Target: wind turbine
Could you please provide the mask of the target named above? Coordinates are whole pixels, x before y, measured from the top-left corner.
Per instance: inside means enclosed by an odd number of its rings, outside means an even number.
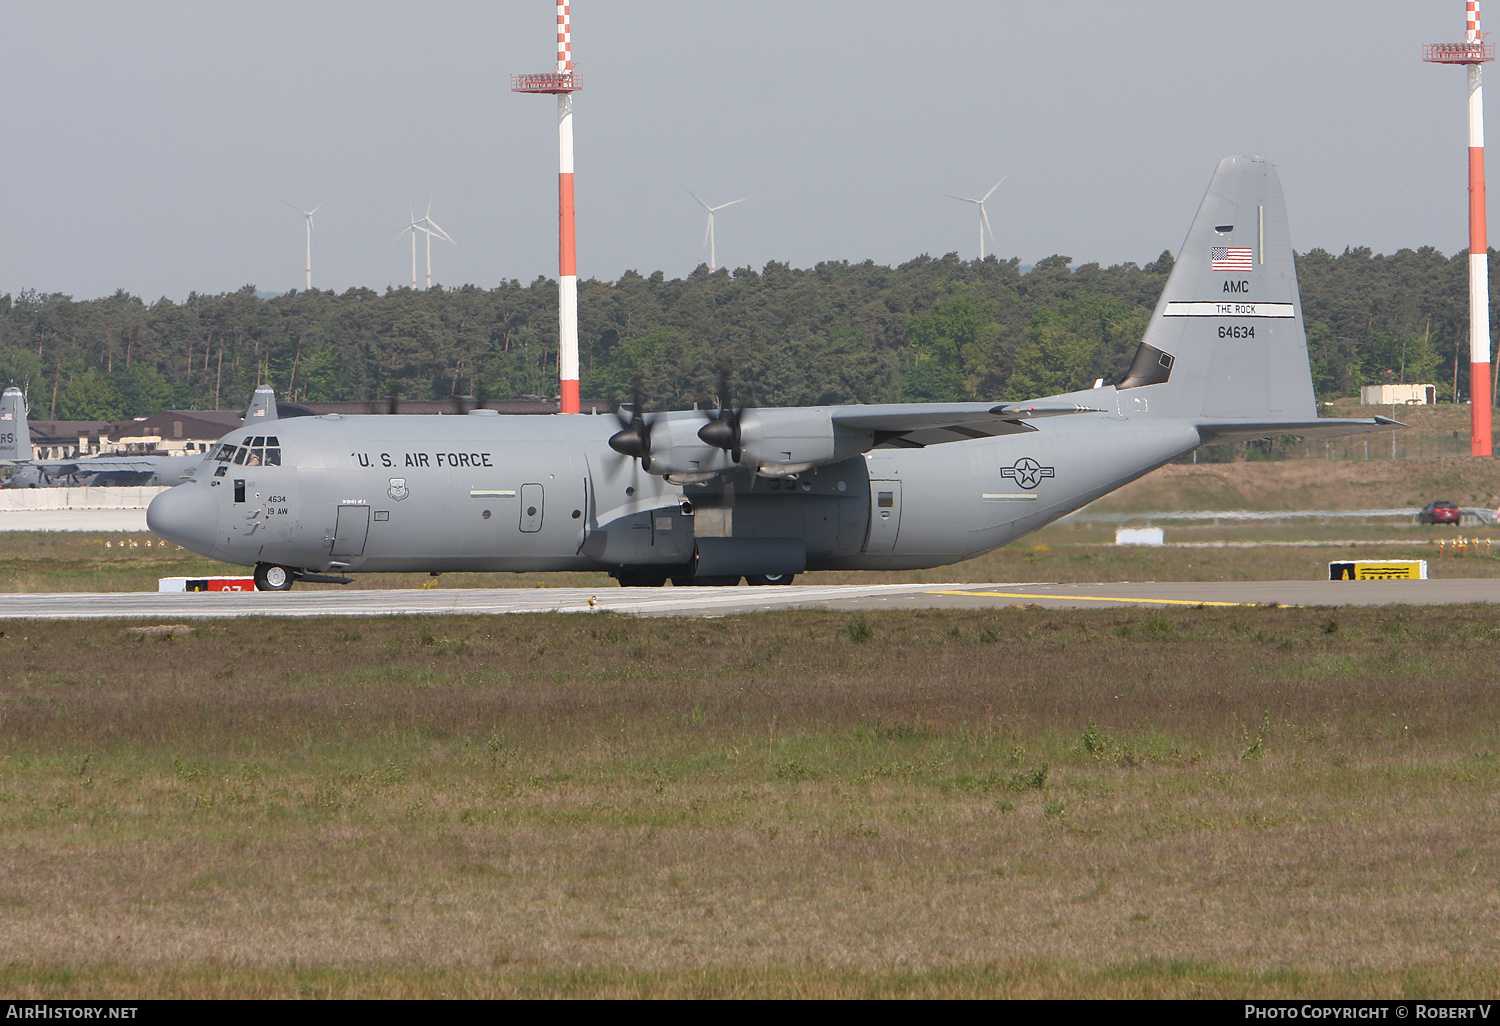
[[[403,234],[411,233],[412,289],[417,288],[416,236],[420,232],[427,236],[426,247],[427,270],[426,287],[430,289],[432,280],[431,261],[431,240],[434,235],[456,245],[455,241],[434,221],[430,218],[431,198],[427,212],[422,219],[415,219],[414,211],[409,207],[410,223],[398,233],[393,241],[398,241]]]
[[[714,213],[728,206],[746,201],[749,197],[742,198],[715,206],[710,206],[698,197],[684,185],[684,189],[689,192],[690,196],[708,211],[708,217],[705,238],[705,242],[710,250],[709,270],[711,274],[716,269],[716,262],[714,232]]]
[[[300,213],[306,218],[306,289],[311,290],[312,286],[311,277],[311,238],[313,231],[313,215],[322,205],[315,206],[312,210],[304,210],[287,201],[282,201]]]
[[[979,209],[980,216],[979,231],[979,258],[981,262],[984,258],[984,237],[986,230],[989,230],[991,239],[994,239],[993,232],[989,224],[984,204],[1002,183],[1008,178],[1008,174],[1001,179],[980,199],[958,196],[951,194],[945,194],[950,198],[976,204]]]
[[[399,241],[402,235],[410,233],[411,237],[411,287],[414,291],[417,287],[416,238],[418,232],[427,232],[426,228],[414,217],[409,208],[410,224],[397,233],[392,242]]]
[[[432,201],[430,196],[426,214],[420,222],[413,222],[422,226],[423,231],[427,234],[426,246],[427,268],[426,288],[430,290],[432,282],[431,261],[431,242],[434,235],[439,237],[455,245],[456,243],[430,216]]]

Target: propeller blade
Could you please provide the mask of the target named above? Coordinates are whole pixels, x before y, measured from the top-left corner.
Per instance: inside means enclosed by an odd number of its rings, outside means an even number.
[[[1008,178],[1008,174],[1004,176],[984,195],[983,200],[987,200],[1000,185]]]
[[[720,377],[718,401],[719,409],[699,431],[698,436],[704,443],[728,451],[736,464],[743,455],[741,421],[744,409],[734,409],[731,400],[729,371],[723,368]]]
[[[641,390],[641,383],[638,377],[634,384],[630,416],[628,422],[623,419],[623,410],[617,411],[617,415],[625,426],[609,438],[608,443],[616,452],[639,459],[642,469],[649,471],[651,464],[651,423],[642,413]]]

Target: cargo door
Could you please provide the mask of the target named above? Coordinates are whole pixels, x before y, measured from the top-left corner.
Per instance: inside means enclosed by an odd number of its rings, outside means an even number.
[[[864,551],[872,553],[890,552],[894,550],[899,530],[901,511],[901,481],[872,479],[869,481],[870,497],[870,522]]]
[[[362,556],[368,533],[370,518],[370,507],[366,505],[340,505],[337,510],[337,520],[331,552],[331,556]]]

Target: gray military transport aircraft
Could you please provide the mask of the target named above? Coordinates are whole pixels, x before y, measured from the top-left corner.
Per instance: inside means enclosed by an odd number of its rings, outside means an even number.
[[[260,589],[284,590],[297,580],[348,582],[354,572],[535,571],[606,570],[623,585],[785,583],[806,569],[927,569],[973,557],[1032,532],[1201,445],[1287,434],[1324,437],[1400,427],[1393,419],[1318,419],[1284,202],[1276,171],[1261,158],[1228,157],[1219,164],[1126,377],[1118,383],[1031,401],[837,406],[668,412],[649,415],[636,403],[616,421],[608,416],[501,417],[486,409],[459,416],[322,416],[278,421],[275,435],[245,428],[228,435],[186,483],[156,496],[147,513],[154,533],[208,557],[254,568]]]
[[[174,456],[97,456],[63,460],[33,460],[25,397],[20,388],[10,386],[0,393],[0,466],[15,466],[0,488],[29,488],[63,486],[175,486],[187,480],[205,457],[201,454]],[[278,413],[273,389],[268,386],[258,386],[244,415],[246,427],[277,419]]]

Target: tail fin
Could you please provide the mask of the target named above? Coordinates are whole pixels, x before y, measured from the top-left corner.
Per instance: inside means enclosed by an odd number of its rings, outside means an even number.
[[[26,401],[20,388],[12,386],[6,388],[0,396],[0,460],[20,460],[29,461],[34,457],[29,432]]]
[[[278,410],[273,387],[266,385],[259,385],[255,390],[249,405],[244,415],[244,422],[246,427],[250,427],[257,423],[262,423],[278,419]]]
[[[1210,424],[1237,420],[1305,422],[1317,419],[1299,292],[1282,190],[1274,166],[1262,158],[1239,156],[1220,161],[1126,378],[1119,385],[1122,399],[1153,416],[1190,417]]]

